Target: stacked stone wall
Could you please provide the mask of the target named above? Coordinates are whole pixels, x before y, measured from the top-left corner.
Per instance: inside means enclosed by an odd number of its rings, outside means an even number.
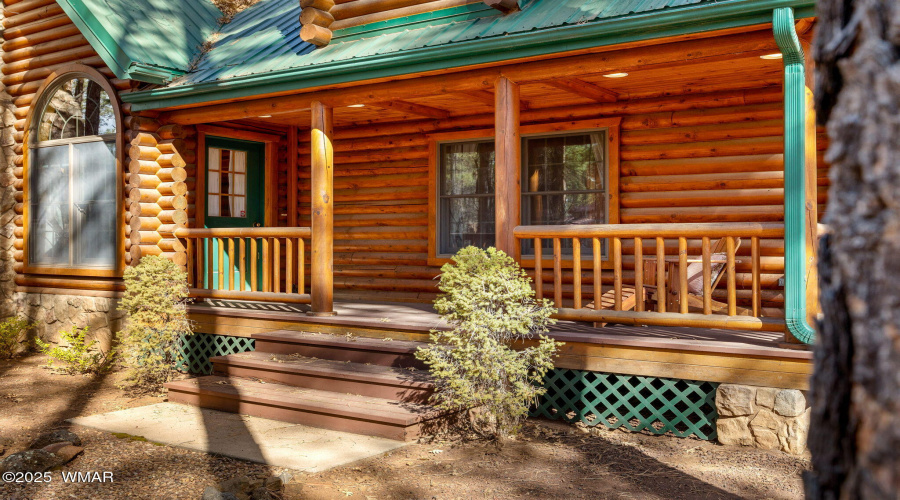
[[[801,454],[805,452],[810,419],[810,411],[807,395],[802,391],[794,389],[783,389],[731,384],[720,384],[716,394],[716,406],[718,414],[717,425],[718,440],[721,444],[751,446],[759,448],[780,450],[792,454]]]

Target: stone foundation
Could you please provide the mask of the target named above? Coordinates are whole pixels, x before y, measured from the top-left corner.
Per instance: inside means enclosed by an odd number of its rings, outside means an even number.
[[[718,414],[717,427],[718,440],[721,444],[751,446],[759,448],[779,450],[793,454],[801,454],[805,452],[810,419],[810,408],[805,392],[793,389],[781,389],[730,384],[720,384],[716,394],[716,406]]]
[[[60,339],[59,332],[75,326],[80,327],[88,326],[90,330],[88,338],[99,340],[101,349],[108,350],[115,333],[121,328],[124,312],[118,310],[118,300],[113,298],[75,295],[65,295],[50,293],[28,293],[16,292],[14,296],[14,302],[19,316],[28,319],[36,325],[31,333],[45,340],[56,341]]]

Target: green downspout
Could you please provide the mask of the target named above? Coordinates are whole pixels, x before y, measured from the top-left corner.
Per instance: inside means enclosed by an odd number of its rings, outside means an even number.
[[[793,8],[776,8],[773,13],[773,29],[776,42],[783,56],[784,74],[784,122],[785,246],[785,317],[787,330],[798,340],[810,345],[815,339],[815,331],[807,321],[806,295],[808,278],[806,270],[806,203],[805,182],[806,102],[805,61],[803,51],[796,33]]]

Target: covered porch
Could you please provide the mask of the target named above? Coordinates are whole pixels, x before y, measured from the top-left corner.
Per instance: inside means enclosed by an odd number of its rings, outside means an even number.
[[[514,256],[533,278],[538,295],[552,300],[559,311],[559,335],[576,335],[579,345],[607,344],[659,351],[699,352],[713,348],[725,357],[762,355],[798,359],[778,344],[797,341],[786,329],[789,297],[802,297],[805,321],[816,309],[815,291],[805,287],[813,261],[801,258],[802,270],[786,277],[786,240],[800,233],[804,251],[813,253],[818,206],[824,204],[828,177],[802,85],[799,111],[785,82],[785,56],[795,68],[800,47],[811,35],[811,21],[779,20],[798,39],[779,45],[769,23],[620,44],[453,71],[444,70],[262,98],[156,110],[132,119],[132,187],[130,261],[148,254],[168,254],[188,270],[194,297],[211,301],[191,308],[215,334],[269,321],[312,324],[298,313],[337,317],[315,319],[318,328],[349,322],[357,331],[385,318],[420,336],[434,319],[427,306],[438,294],[436,277],[451,255],[444,242],[496,246]],[[212,175],[231,172],[220,163],[211,168],[209,140],[226,139],[263,144],[264,208],[260,227],[211,227],[210,200],[239,194],[211,191]],[[593,159],[602,175],[594,184],[571,195],[565,186],[539,187],[550,163],[529,170],[527,140],[577,136],[601,151]],[[488,144],[484,191],[459,194],[447,190],[447,144]],[[803,232],[785,231],[785,195],[798,200],[796,178],[786,190],[787,170],[800,164]],[[452,198],[465,197],[486,199],[454,230],[443,218]],[[270,302],[274,310],[216,306],[218,300]],[[558,218],[548,206],[576,206],[571,196],[592,196],[589,209],[562,210]],[[804,141],[802,148],[785,151],[786,136]],[[374,303],[388,302],[383,313],[366,305]],[[155,125],[160,141],[144,138]]]

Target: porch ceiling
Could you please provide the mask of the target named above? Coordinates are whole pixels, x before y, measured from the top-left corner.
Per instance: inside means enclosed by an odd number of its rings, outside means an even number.
[[[621,78],[607,78],[589,63],[576,66],[581,72],[558,78],[533,79],[521,83],[522,112],[527,116],[528,112],[551,108],[628,101],[676,95],[684,95],[782,85],[782,65],[780,60],[763,59],[759,56],[777,52],[772,38],[770,47],[763,43],[749,43],[744,50],[736,49],[724,55],[678,61],[668,64],[630,65],[627,69],[628,76]],[[469,88],[454,89],[430,95],[415,95],[407,97],[400,93],[392,99],[385,98],[380,102],[372,102],[372,96],[360,96],[360,102],[367,102],[363,107],[338,106],[334,108],[335,127],[343,127],[407,121],[418,121],[491,114],[494,108],[492,88],[477,84]],[[307,108],[295,111],[285,111],[277,114],[248,117],[244,120],[263,126],[288,126],[309,127],[310,113]],[[761,29],[743,35],[752,40],[772,37],[769,29]],[[598,65],[607,60],[615,58],[615,52],[598,56]],[[707,42],[715,45],[720,39],[712,39]]]

